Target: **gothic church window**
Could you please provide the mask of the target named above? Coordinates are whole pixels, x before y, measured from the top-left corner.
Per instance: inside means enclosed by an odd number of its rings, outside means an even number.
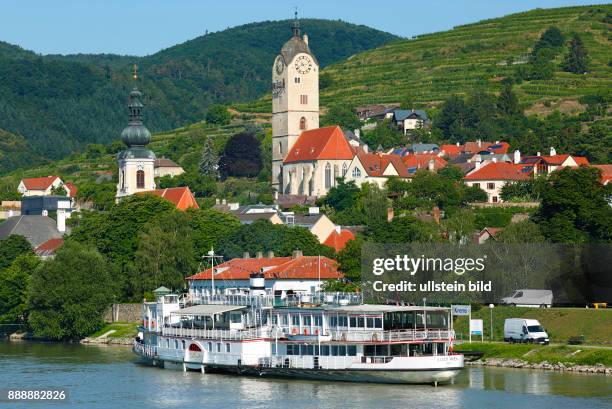
[[[325,167],[325,188],[327,189],[331,188],[332,182],[332,169],[330,164],[328,162]]]
[[[137,187],[138,189],[142,189],[145,188],[145,174],[143,170],[138,170],[136,174],[137,182]]]
[[[359,168],[355,167],[352,172],[352,177],[355,179],[361,178],[361,172]]]
[[[344,177],[346,175],[347,171],[348,168],[346,163],[344,163],[342,167],[342,176]]]

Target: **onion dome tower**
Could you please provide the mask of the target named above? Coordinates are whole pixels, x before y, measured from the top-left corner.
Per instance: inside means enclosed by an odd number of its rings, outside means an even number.
[[[135,85],[129,95],[128,102],[129,119],[128,124],[123,130],[121,134],[121,138],[128,148],[118,153],[117,157],[119,172],[117,188],[117,199],[143,191],[155,190],[154,175],[154,165],[156,158],[155,154],[150,150],[146,148],[152,138],[150,132],[143,123],[142,116],[143,105],[141,101],[141,93]],[[133,76],[134,80],[138,80],[137,67],[134,65],[134,72]]]

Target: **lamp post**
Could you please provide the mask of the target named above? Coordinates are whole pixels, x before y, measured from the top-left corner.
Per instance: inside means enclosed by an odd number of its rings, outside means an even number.
[[[493,319],[492,315],[494,306],[493,302],[489,304],[490,312],[490,338],[491,342],[493,338]]]

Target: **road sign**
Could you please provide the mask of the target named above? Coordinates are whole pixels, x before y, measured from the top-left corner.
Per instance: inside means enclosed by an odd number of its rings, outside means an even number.
[[[469,305],[451,305],[451,312],[453,316],[469,316],[471,312],[471,306]]]
[[[482,335],[483,331],[483,320],[481,319],[471,319],[470,322],[470,332],[475,335]]]

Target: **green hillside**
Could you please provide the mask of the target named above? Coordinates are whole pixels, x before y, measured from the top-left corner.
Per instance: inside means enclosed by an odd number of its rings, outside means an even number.
[[[327,67],[323,72],[331,77],[330,84],[321,91],[321,104],[327,106],[338,103],[356,105],[410,100],[421,105],[434,105],[454,94],[464,94],[476,88],[492,92],[499,92],[501,79],[513,77],[518,67],[525,64],[528,55],[541,34],[551,26],[557,26],[568,40],[574,31],[581,35],[590,57],[590,69],[587,75],[579,75],[562,72],[560,66],[568,49],[563,50],[554,60],[555,70],[554,79],[525,81],[514,86],[520,102],[535,113],[545,113],[557,108],[566,112],[581,110],[576,101],[580,96],[611,91],[612,86],[612,5],[592,6],[534,10],[457,27],[448,31],[423,35],[407,40],[397,41],[376,49],[364,52]],[[269,96],[241,108],[249,111],[269,112],[271,105]]]
[[[55,160],[82,149],[87,143],[106,143],[117,138],[125,123],[125,100],[132,85],[131,64],[139,64],[140,84],[146,106],[145,121],[153,132],[169,130],[202,120],[208,106],[212,103],[236,101],[247,101],[260,96],[269,89],[271,64],[279,49],[291,34],[289,21],[270,21],[245,25],[205,35],[145,57],[118,56],[107,54],[96,55],[42,56],[6,43],[0,43],[0,129],[25,138],[28,158],[9,161],[0,157],[0,172],[31,164],[33,158]],[[303,30],[309,34],[312,46],[322,64],[327,65],[396,39],[393,35],[366,27],[338,21],[305,19],[301,21]],[[1,145],[0,152],[7,153]]]

